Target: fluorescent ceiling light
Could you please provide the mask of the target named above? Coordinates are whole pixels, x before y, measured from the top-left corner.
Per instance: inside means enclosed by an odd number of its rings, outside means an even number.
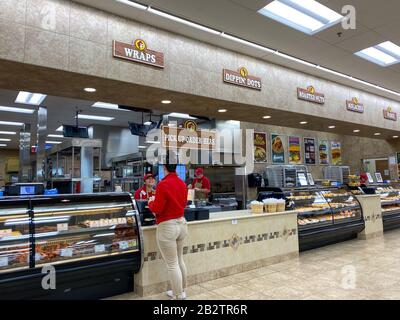
[[[177,118],[188,119],[198,119],[194,117],[192,117],[188,114],[178,113],[174,112],[169,114],[166,116],[171,117]]]
[[[148,7],[147,11],[154,14],[173,21],[201,30],[215,35],[219,35],[221,32],[204,26],[190,21],[164,12],[159,10]]]
[[[115,119],[114,117],[110,117],[102,116],[91,115],[79,114],[78,117],[78,119],[92,120],[103,121],[111,121]]]
[[[299,123],[303,125],[309,123],[307,121],[303,121]]]
[[[64,136],[62,135],[52,134],[48,134],[48,137],[53,138],[64,138]]]
[[[116,2],[117,2],[136,8],[142,10],[146,10],[147,8],[147,6],[143,5],[140,4],[132,1],[126,0],[116,0]]]
[[[341,21],[343,16],[314,0],[275,0],[257,12],[263,15],[307,34],[312,35],[325,29]]]
[[[358,56],[374,63],[385,67],[399,62],[400,61],[396,58],[388,54],[376,47],[371,47],[366,49],[365,49],[355,53]]]
[[[275,54],[286,59],[311,67],[316,67],[316,65],[308,62],[304,60],[296,58],[292,56],[278,52],[277,50],[274,54]]]
[[[8,145],[6,144],[0,144],[0,147],[6,147]]]
[[[219,109],[218,111],[219,113],[223,113],[227,112],[227,109]]]
[[[13,126],[22,126],[25,124],[20,122],[4,121],[0,121],[0,125]]]
[[[63,142],[59,141],[45,141],[46,144],[60,144]]]
[[[9,142],[12,140],[8,138],[0,138],[0,141],[3,142]]]
[[[387,41],[382,43],[377,46],[380,50],[385,51],[398,59],[400,59],[400,47],[397,45],[389,41]]]
[[[63,126],[59,126],[56,130],[58,132],[62,132],[63,130]]]
[[[121,110],[117,104],[114,104],[102,102],[97,102],[92,105],[92,107],[93,107],[105,109],[115,110],[126,111],[130,111],[128,110],[122,109]]]
[[[47,96],[48,95],[45,95],[37,93],[33,93],[22,91],[20,91],[15,101],[16,103],[25,104],[36,105],[40,105],[44,100]]]
[[[162,100],[161,103],[164,104],[170,104],[173,102],[170,100]]]
[[[16,132],[12,131],[0,131],[0,134],[7,135],[16,135]]]
[[[7,112],[21,113],[28,114],[32,114],[36,111],[32,109],[17,108],[15,107],[0,106],[0,111]]]
[[[263,116],[263,119],[270,119],[272,117],[270,116]]]

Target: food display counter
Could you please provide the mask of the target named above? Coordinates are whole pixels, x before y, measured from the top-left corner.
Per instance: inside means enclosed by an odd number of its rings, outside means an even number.
[[[0,203],[0,299],[80,299],[84,298],[95,299],[133,291],[133,274],[140,270],[142,257],[141,252],[142,246],[137,211],[129,193],[99,193],[92,194],[16,197],[1,198]],[[55,289],[42,287],[42,280],[48,274],[43,270],[54,270]]]
[[[344,189],[338,188],[331,188],[327,189],[321,188],[298,188],[288,189],[270,188],[270,192],[271,191],[279,196],[285,195],[287,208],[298,211],[299,239],[300,252],[306,250],[354,238],[363,230],[364,224],[363,213],[360,204],[354,195],[350,192]],[[269,188],[263,188],[267,192]]]
[[[394,188],[390,186],[385,187],[377,187],[375,191],[380,197],[381,201],[383,226],[384,231],[391,230],[400,227],[400,189]]]

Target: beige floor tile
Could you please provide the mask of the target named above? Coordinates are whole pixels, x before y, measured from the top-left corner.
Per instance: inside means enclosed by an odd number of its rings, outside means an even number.
[[[229,279],[229,281],[231,281],[234,283],[238,283],[249,280],[259,277],[259,275],[252,270],[250,271],[244,272],[233,275],[228,277]]]
[[[278,271],[271,269],[268,267],[261,267],[263,268],[259,268],[251,271],[257,276],[255,277],[259,277],[267,275]]]
[[[204,292],[204,293],[193,296],[189,296],[188,295],[187,300],[227,300],[227,298],[223,296],[210,291],[206,292]]]
[[[231,277],[224,277],[222,278],[221,278],[198,284],[200,286],[210,291],[216,289],[223,287],[225,287],[231,285],[235,283],[232,279],[231,281]]]
[[[241,299],[245,299],[248,297],[257,293],[257,291],[253,290],[253,289],[238,285],[231,285],[229,286],[213,290],[211,291],[217,295],[221,295],[229,299],[239,300]]]
[[[262,277],[250,280],[239,283],[238,285],[243,287],[248,288],[256,292],[263,293],[269,290],[276,288],[280,286],[283,286],[283,283],[278,283],[270,281]]]

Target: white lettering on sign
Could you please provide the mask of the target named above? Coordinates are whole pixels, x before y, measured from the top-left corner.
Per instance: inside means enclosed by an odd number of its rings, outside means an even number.
[[[59,232],[64,231],[68,231],[68,223],[64,223],[62,224],[57,224],[57,231]]]
[[[238,72],[230,70],[224,69],[223,71],[224,75],[223,80],[224,78],[224,82],[241,86],[253,89],[261,90],[262,86],[260,78],[252,77],[253,76],[244,77]]]
[[[71,248],[64,248],[66,249],[61,249],[60,256],[65,257],[72,257],[73,255],[73,249]]]
[[[100,253],[105,252],[105,245],[103,244],[99,245],[95,245],[95,253]]]
[[[8,257],[0,257],[0,267],[5,267],[9,265],[9,262]]]
[[[152,54],[141,52],[140,51],[129,48],[124,48],[125,50],[125,56],[129,58],[132,58],[149,63],[156,63],[156,56],[153,54]]]

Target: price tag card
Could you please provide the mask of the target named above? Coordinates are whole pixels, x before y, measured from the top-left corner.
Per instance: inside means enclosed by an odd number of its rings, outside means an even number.
[[[135,248],[137,246],[137,242],[136,239],[131,239],[133,240],[129,240],[128,244],[129,248]]]
[[[8,257],[0,257],[0,267],[5,267],[9,265]]]
[[[40,253],[35,253],[35,261],[40,261],[42,257]]]
[[[73,255],[73,249],[71,248],[64,248],[66,249],[61,249],[61,251],[60,255],[63,257],[72,257]]]
[[[64,223],[62,224],[57,224],[57,231],[59,232],[64,231],[68,231],[68,223]]]
[[[103,244],[99,245],[95,245],[95,253],[100,253],[105,252],[105,245]]]
[[[119,247],[121,250],[125,250],[129,248],[128,242],[126,241],[123,241],[119,242]]]

